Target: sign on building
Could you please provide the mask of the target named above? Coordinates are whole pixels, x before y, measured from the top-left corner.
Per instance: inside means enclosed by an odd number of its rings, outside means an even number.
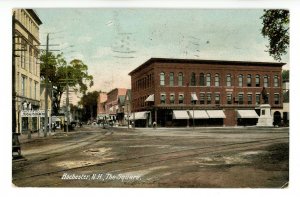
[[[44,117],[45,115],[45,110],[22,110],[21,113],[21,117]]]

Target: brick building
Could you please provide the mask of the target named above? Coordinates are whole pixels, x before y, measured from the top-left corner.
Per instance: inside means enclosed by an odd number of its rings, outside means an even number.
[[[194,125],[199,126],[222,125],[226,126],[245,125],[255,125],[259,115],[259,105],[263,103],[261,93],[264,86],[268,95],[268,102],[271,106],[272,115],[278,119],[278,115],[283,116],[280,112],[282,109],[282,84],[281,75],[283,63],[259,62],[237,61],[202,60],[180,59],[152,58],[147,61],[129,73],[131,77],[131,87],[132,111],[136,117],[134,117],[136,126],[150,126],[154,120],[159,126],[190,126]]]

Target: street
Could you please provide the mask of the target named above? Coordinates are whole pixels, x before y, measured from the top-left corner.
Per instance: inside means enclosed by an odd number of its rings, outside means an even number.
[[[65,133],[59,130],[52,136],[21,141],[23,159],[13,160],[12,165],[13,184],[19,187],[152,187],[185,187],[208,188],[280,188],[288,186],[289,176],[289,128],[258,128],[254,127],[214,128],[205,127],[201,128],[138,128],[134,129],[120,128],[103,129],[99,127],[86,125],[82,128],[76,128],[74,132]]]

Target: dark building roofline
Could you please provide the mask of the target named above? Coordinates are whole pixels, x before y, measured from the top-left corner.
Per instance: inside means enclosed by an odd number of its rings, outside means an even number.
[[[208,60],[188,59],[183,59],[163,58],[151,58],[145,62],[129,73],[129,75],[131,75],[142,68],[147,66],[151,64],[156,62],[163,63],[180,63],[199,64],[208,64],[227,65],[240,65],[251,66],[255,65],[264,66],[272,66],[281,67],[287,63],[269,62],[260,62],[242,61],[238,61],[218,60]]]
[[[26,9],[26,10],[33,18],[38,24],[39,25],[43,24],[42,23],[42,22],[36,12],[32,9]]]

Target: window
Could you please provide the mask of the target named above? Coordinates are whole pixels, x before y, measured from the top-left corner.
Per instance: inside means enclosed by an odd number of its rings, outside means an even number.
[[[205,94],[204,93],[200,93],[200,104],[205,104]]]
[[[22,40],[21,43],[21,67],[24,68],[25,68],[26,56],[25,51],[26,53],[26,44],[24,40]]]
[[[256,75],[255,80],[256,87],[259,87],[260,85],[260,75]]]
[[[220,95],[221,94],[217,93],[215,95],[215,104],[219,105],[220,103]]]
[[[247,86],[250,87],[251,87],[252,83],[252,77],[249,73],[247,76]]]
[[[32,98],[32,79],[30,79],[29,82],[29,98]]]
[[[207,104],[211,104],[211,94],[209,93],[205,96],[207,96]]]
[[[211,86],[211,76],[212,75],[208,74],[206,76],[206,86]]]
[[[260,94],[258,92],[256,95],[256,105],[260,104]]]
[[[32,73],[32,65],[33,61],[32,54],[32,49],[33,48],[29,47],[29,72]]]
[[[243,86],[243,76],[241,73],[238,78],[238,86],[241,87]]]
[[[243,104],[244,103],[243,100],[243,94],[239,94],[238,97],[238,102],[239,104]]]
[[[170,79],[169,84],[170,86],[174,86],[174,74],[172,71],[170,74]]]
[[[202,86],[205,86],[205,78],[204,73],[200,73],[200,78],[199,76],[200,80],[199,79],[200,84],[198,85]]]
[[[160,98],[161,102],[159,103],[164,104],[166,103],[166,94],[162,93],[161,96],[161,100]]]
[[[215,74],[215,86],[218,86],[216,87],[220,86],[220,79],[219,74]]]
[[[175,95],[174,94],[170,94],[170,104],[174,104],[175,102]]]
[[[279,95],[280,94],[276,93],[274,95],[274,104],[278,105],[279,103]]]
[[[178,75],[178,86],[183,86],[183,74],[180,72]]]
[[[191,74],[191,86],[196,86],[196,76],[194,72]]]
[[[232,95],[233,94],[229,93],[227,95],[227,104],[232,104]]]
[[[274,87],[279,87],[279,83],[277,82],[279,82],[278,75],[275,75],[274,78]]]
[[[228,74],[226,78],[226,86],[231,87],[232,85],[232,79],[230,74]]]
[[[165,85],[165,74],[166,73],[162,72],[160,74],[160,85],[163,86]]]
[[[37,99],[37,84],[39,83],[35,82],[34,85],[34,99]]]
[[[248,94],[247,96],[248,104],[252,104],[252,94]]]
[[[178,97],[179,101],[179,104],[183,104],[184,100],[184,95],[183,94],[179,94],[179,99]]]
[[[264,87],[269,87],[269,84],[268,75],[265,75],[264,78]]]
[[[27,96],[25,95],[26,91],[26,77],[22,75],[21,78],[22,78],[21,81],[21,95],[23,96]]]

